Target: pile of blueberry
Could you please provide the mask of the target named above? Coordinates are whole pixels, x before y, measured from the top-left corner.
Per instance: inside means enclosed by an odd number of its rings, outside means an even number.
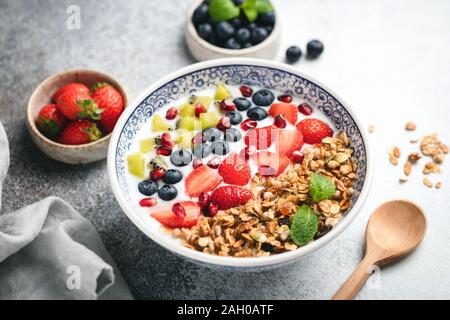
[[[259,13],[256,20],[252,22],[246,16],[241,9],[239,16],[229,20],[217,22],[213,21],[209,13],[209,5],[212,0],[204,0],[196,9],[193,14],[192,20],[197,31],[200,37],[204,39],[213,45],[229,49],[233,49],[237,50],[252,47],[264,41],[269,36],[273,29],[275,24],[275,12]],[[236,6],[241,6],[245,0],[232,0]]]
[[[322,53],[324,51],[324,47],[323,43],[319,40],[312,40],[307,43],[306,52],[307,50],[307,57],[310,59],[315,59],[319,57]],[[301,49],[297,46],[290,46],[286,51],[286,60],[290,63],[294,63],[298,61],[301,57],[302,53]]]
[[[182,172],[178,170],[174,169],[166,170],[162,168],[158,167],[152,170],[150,174],[150,178],[140,182],[138,185],[138,189],[140,193],[146,196],[150,196],[157,193],[160,199],[167,201],[172,200],[177,197],[178,193],[177,189],[172,185],[176,184],[182,180],[183,176]],[[158,181],[162,180],[163,183],[160,187]]]

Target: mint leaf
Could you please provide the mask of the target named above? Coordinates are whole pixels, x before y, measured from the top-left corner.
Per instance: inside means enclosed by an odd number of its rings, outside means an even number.
[[[236,6],[232,0],[212,0],[209,6],[209,14],[214,22],[218,22],[227,20],[232,19],[239,16],[240,12],[239,7]]]
[[[318,228],[318,219],[315,213],[311,209],[308,205],[302,205],[297,211],[294,215],[292,220],[291,227],[291,237],[295,244],[299,246],[303,246],[310,242],[314,237],[317,232]]]
[[[256,0],[255,8],[258,13],[268,13],[273,11],[273,7],[270,2],[269,0]]]
[[[241,6],[244,13],[249,21],[252,22],[256,20],[258,15],[258,11],[256,9],[256,4],[257,0],[246,0]]]
[[[310,182],[310,189],[309,193],[312,198],[314,202],[319,202],[322,200],[330,198],[336,192],[334,184],[331,178],[323,176],[315,173],[311,175]]]

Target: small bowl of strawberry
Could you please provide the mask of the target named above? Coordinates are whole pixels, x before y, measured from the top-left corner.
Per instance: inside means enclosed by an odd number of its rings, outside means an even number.
[[[117,121],[127,105],[127,99],[124,89],[116,80],[106,74],[90,70],[70,70],[52,76],[43,81],[35,90],[28,101],[26,124],[32,140],[41,151],[53,159],[69,164],[88,163],[100,160],[106,157],[111,134]]]

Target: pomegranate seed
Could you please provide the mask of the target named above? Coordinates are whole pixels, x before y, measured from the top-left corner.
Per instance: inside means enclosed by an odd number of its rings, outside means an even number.
[[[175,107],[171,107],[171,108],[167,110],[166,115],[166,119],[171,120],[176,118],[174,117],[176,117],[178,113],[178,109]]]
[[[300,151],[297,150],[295,151],[291,154],[291,158],[294,163],[301,163],[304,157],[303,153]]]
[[[209,203],[209,201],[210,197],[208,193],[204,192],[202,192],[199,196],[198,200],[198,204],[203,208],[207,206]]]
[[[170,148],[166,147],[158,147],[156,150],[157,154],[165,156],[167,156],[171,155],[172,151],[171,146]]]
[[[285,128],[287,124],[286,120],[284,116],[285,115],[280,114],[276,116],[274,120],[274,125],[279,128]]]
[[[293,98],[291,95],[286,94],[278,96],[278,100],[285,103],[289,103],[292,102]]]
[[[203,163],[201,159],[194,159],[193,162],[193,168],[195,169],[203,165]]]
[[[257,127],[257,122],[253,120],[249,119],[248,119],[244,121],[240,124],[241,129],[246,131],[250,129],[253,129]]]
[[[200,103],[196,104],[194,109],[195,111],[195,116],[198,117],[199,117],[201,113],[205,113],[207,111],[205,107],[201,104]]]
[[[257,150],[255,145],[250,145],[241,150],[240,154],[240,158],[246,161],[250,159],[251,156],[255,154]]]
[[[214,169],[218,168],[221,163],[221,159],[217,156],[212,158],[208,161],[207,166]]]
[[[172,207],[172,211],[176,216],[180,218],[184,218],[186,216],[186,212],[184,207],[179,203],[175,203]]]
[[[214,202],[210,202],[205,209],[206,212],[209,217],[214,217],[218,212],[219,211],[218,204],[217,204]]]
[[[156,205],[157,201],[155,198],[145,198],[141,200],[140,199],[139,205],[143,207],[151,207],[155,205]]]
[[[203,132],[197,132],[199,133],[195,134],[191,141],[193,145],[200,144],[204,142],[205,142],[205,140]]]
[[[160,138],[159,140],[159,144],[167,149],[172,149],[174,146],[175,145],[171,138],[170,133],[163,133]]]
[[[220,118],[219,121],[216,126],[219,130],[224,131],[230,128],[231,126],[231,122],[229,117],[225,116],[224,116]]]
[[[150,173],[150,178],[155,181],[156,181],[160,179],[165,175],[165,169],[161,168],[156,168],[158,169],[153,169]]]
[[[244,97],[248,97],[252,96],[253,92],[253,91],[250,87],[246,86],[245,87],[244,85],[240,87],[240,91],[241,93]]]
[[[225,111],[232,111],[236,110],[236,106],[232,101],[225,99],[221,101],[220,104],[221,109]]]
[[[313,110],[311,106],[310,107],[308,103],[303,103],[298,106],[298,111],[303,114],[307,116],[312,114],[313,112]]]

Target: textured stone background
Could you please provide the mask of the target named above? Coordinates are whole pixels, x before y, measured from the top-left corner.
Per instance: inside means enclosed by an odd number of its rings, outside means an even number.
[[[356,265],[361,256],[365,224],[372,209],[383,200],[394,198],[409,198],[421,204],[429,214],[429,232],[423,245],[406,259],[382,270],[380,286],[365,286],[358,298],[385,299],[450,298],[450,251],[448,247],[450,239],[449,168],[448,163],[443,166],[444,174],[432,179],[444,181],[442,190],[428,190],[422,186],[418,167],[409,184],[399,186],[397,180],[401,170],[387,164],[386,150],[392,144],[398,144],[406,154],[409,138],[436,131],[449,142],[450,64],[450,2],[445,0],[420,1],[296,0],[276,0],[284,27],[283,44],[277,60],[282,61],[283,51],[289,44],[303,45],[310,39],[316,37],[324,41],[326,48],[322,57],[316,61],[303,60],[297,65],[299,69],[326,84],[341,95],[356,111],[365,125],[374,124],[377,130],[371,137],[375,162],[375,181],[367,204],[355,221],[343,234],[324,248],[293,265],[262,273],[229,273],[203,268],[170,254],[145,237],[128,220],[117,204],[109,187],[105,161],[83,166],[69,166],[50,160],[34,147],[26,131],[24,123],[26,102],[36,85],[51,74],[73,67],[94,68],[111,74],[124,84],[131,98],[161,76],[193,62],[185,47],[183,38],[186,10],[191,2],[186,0],[158,0],[108,1],[50,1],[0,0],[0,119],[5,127],[10,141],[12,162],[5,185],[3,210],[9,212],[50,195],[56,195],[65,199],[94,223],[136,297],[161,299],[182,298],[220,299],[231,298],[328,299]],[[82,30],[66,30],[66,7],[75,3],[81,7]],[[401,129],[408,119],[417,121],[419,128],[416,134],[408,134]]]

